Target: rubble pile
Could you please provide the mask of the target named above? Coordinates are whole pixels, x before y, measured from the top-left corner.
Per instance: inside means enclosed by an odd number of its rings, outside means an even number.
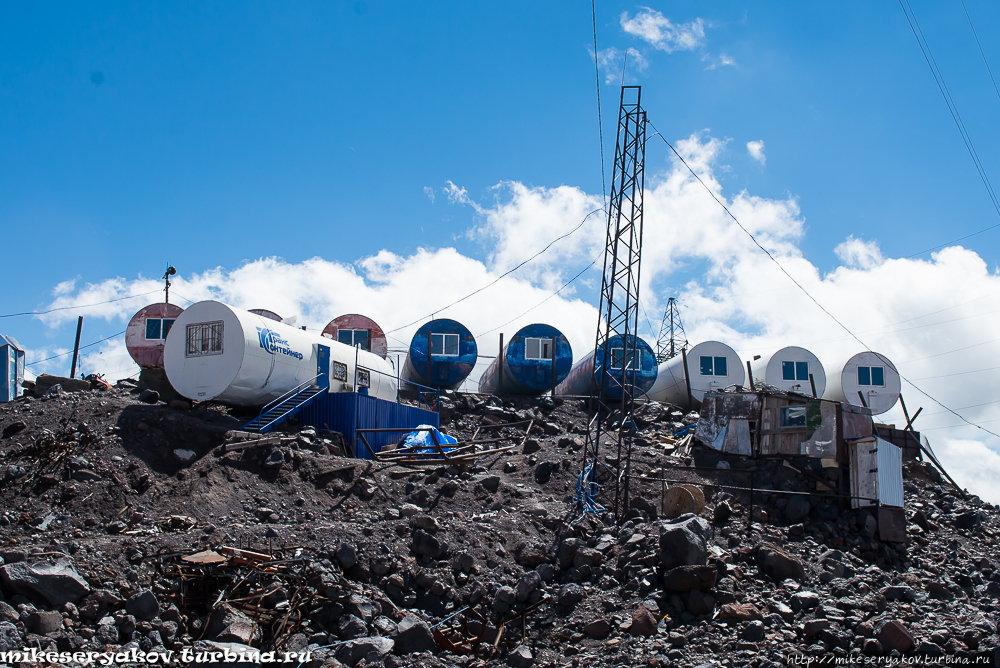
[[[220,406],[161,401],[123,386],[101,392],[49,393],[0,406],[0,593],[0,653],[32,647],[57,651],[293,653],[306,668],[426,666],[776,666],[794,653],[960,654],[999,646],[1000,576],[997,548],[998,508],[946,485],[935,468],[917,461],[906,466],[907,542],[882,542],[872,511],[852,509],[831,495],[840,469],[801,471],[782,462],[721,455],[674,434],[698,417],[673,406],[646,404],[637,412],[632,510],[621,527],[578,512],[577,487],[587,416],[581,400],[515,399],[448,394],[441,399],[442,429],[464,443],[484,435],[518,445],[495,455],[420,469],[342,457],[347,445],[339,434],[293,425],[258,439],[237,431],[244,418]],[[677,467],[751,474],[755,492],[698,485],[695,512],[663,518],[665,480]]]

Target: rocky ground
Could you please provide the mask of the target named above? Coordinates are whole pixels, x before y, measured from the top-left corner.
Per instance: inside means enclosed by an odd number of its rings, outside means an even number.
[[[0,560],[0,654],[25,648],[64,653],[54,663],[74,666],[73,652],[117,652],[116,664],[139,663],[139,653],[173,653],[171,661],[196,657],[227,666],[254,648],[297,666],[628,666],[782,666],[792,654],[964,654],[999,647],[998,508],[944,484],[936,470],[918,461],[906,466],[907,543],[880,542],[872,514],[843,506],[825,490],[837,488],[840,469],[813,468],[818,462],[743,461],[702,448],[678,449],[672,433],[695,418],[672,406],[649,405],[640,410],[633,463],[636,482],[630,519],[619,527],[577,512],[576,495],[586,417],[581,401],[509,400],[452,395],[444,401],[444,430],[459,437],[499,438],[516,449],[454,466],[415,470],[342,457],[340,435],[291,425],[261,444],[233,435],[246,417],[219,406],[168,405],[125,386],[102,392],[53,393],[0,406]],[[693,482],[719,481],[731,489],[702,486],[706,503],[698,513],[658,519],[661,493],[681,471]],[[7,665],[47,664],[35,654]]]

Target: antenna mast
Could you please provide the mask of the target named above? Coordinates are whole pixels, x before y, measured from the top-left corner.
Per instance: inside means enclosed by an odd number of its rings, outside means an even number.
[[[656,350],[657,363],[660,364],[669,359],[673,358],[689,346],[680,316],[676,298],[670,297],[662,319],[660,331],[657,339]]]

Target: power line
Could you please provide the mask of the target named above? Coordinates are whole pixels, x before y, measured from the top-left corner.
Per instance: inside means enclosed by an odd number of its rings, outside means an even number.
[[[59,354],[40,360],[25,364],[25,366],[29,366],[45,362],[54,359],[66,356],[72,354],[73,351],[67,351],[67,352]],[[107,337],[103,339],[80,347],[79,350],[82,350],[104,342],[111,339],[125,334],[124,329],[123,331]]]
[[[601,162],[602,190],[603,202],[606,207],[607,199],[603,145],[603,127],[601,111],[600,91],[599,57],[597,45],[597,36],[596,13],[595,0],[592,0],[593,35],[594,47],[595,72],[596,80],[597,104],[599,126],[600,150]]]
[[[997,83],[993,75],[984,51],[981,44],[974,26],[971,17],[965,4],[964,0],[960,0],[973,33],[989,75],[995,91],[997,95],[1000,100],[1000,88],[998,88]]]
[[[411,326],[444,311],[461,302],[487,289],[515,271],[532,261],[541,255],[557,242],[571,235],[580,229],[593,214],[603,211],[603,208],[598,208],[588,213],[576,227],[552,241],[542,249],[529,258],[523,261],[488,284],[464,296],[441,308],[434,310],[430,314],[423,316],[412,322],[405,325],[388,330],[384,333],[389,334]]]
[[[60,311],[87,308],[115,302],[147,296],[161,291],[159,289],[146,293],[117,298],[90,304],[59,307],[43,311],[23,312],[0,315],[0,318],[6,318],[31,315],[42,315]]]
[[[1000,203],[993,189],[970,136],[947,86],[944,80],[943,74],[938,66],[911,6],[908,0],[898,0],[900,6],[929,68],[937,86],[959,131],[963,141],[998,215],[1000,215]],[[996,228],[1000,227],[999,223],[949,242],[907,257],[912,257],[971,237]]]
[[[829,311],[798,282],[768,250],[761,245],[750,231],[744,226],[689,165],[680,154],[653,125],[649,123],[655,132],[673,153],[677,158],[737,225],[770,260],[824,313],[829,317],[849,335],[867,350],[872,349],[843,323]],[[900,378],[939,406],[957,417],[967,424],[973,426],[1000,439],[1000,435],[970,421],[941,402],[901,374]],[[892,364],[880,354],[875,352],[888,365]]]

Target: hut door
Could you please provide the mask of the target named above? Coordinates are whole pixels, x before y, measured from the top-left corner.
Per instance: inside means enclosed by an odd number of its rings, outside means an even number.
[[[317,344],[317,371],[318,376],[316,380],[316,386],[320,388],[329,390],[330,384],[330,347]]]

